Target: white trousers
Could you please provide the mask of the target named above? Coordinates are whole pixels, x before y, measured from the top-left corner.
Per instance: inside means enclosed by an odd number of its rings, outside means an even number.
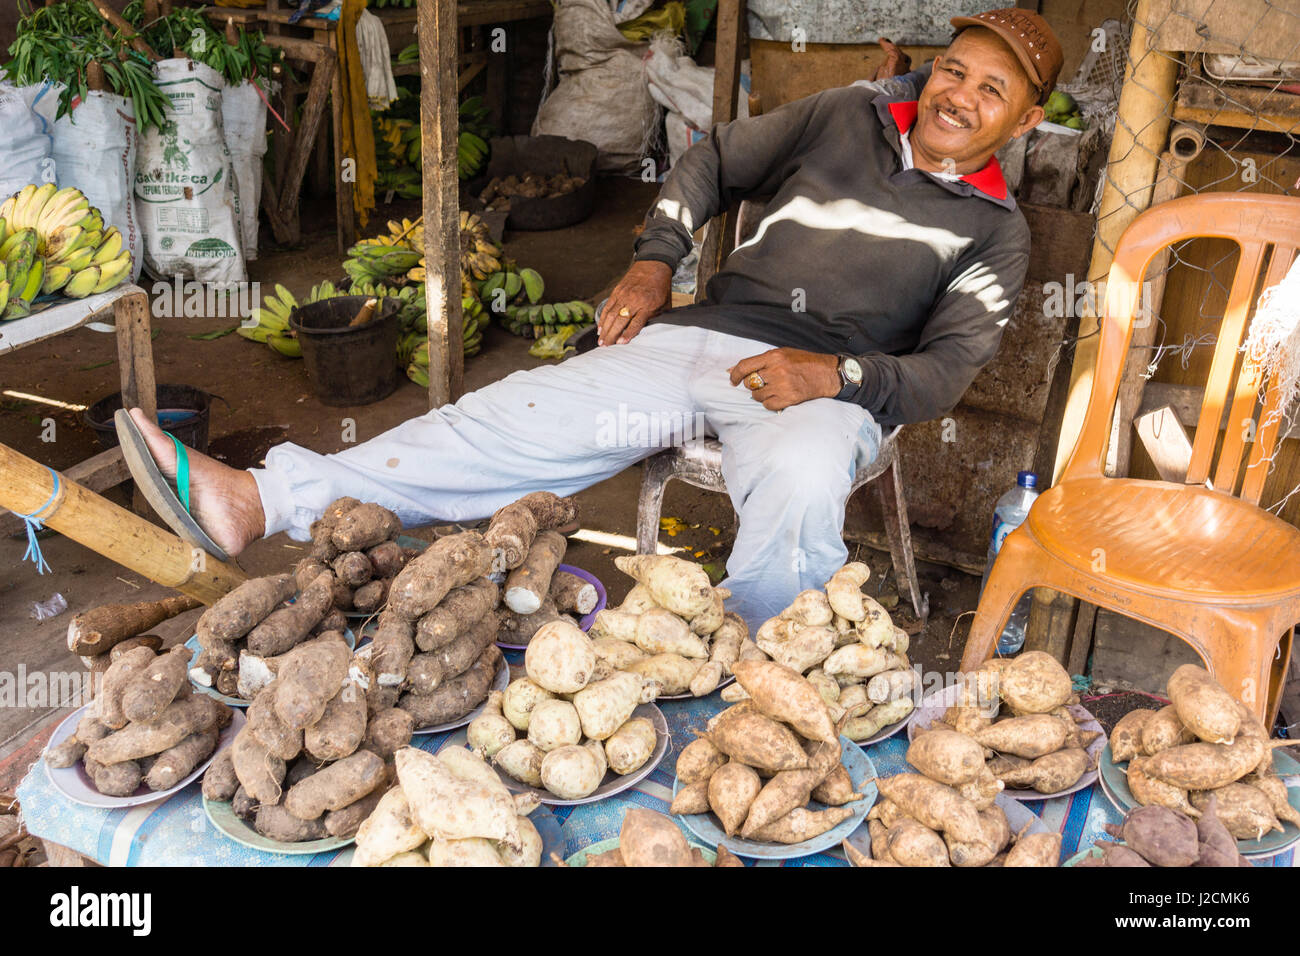
[[[882,431],[867,411],[856,405],[826,397],[773,412],[752,399],[746,387],[731,385],[727,370],[739,360],[770,350],[764,343],[694,327],[652,324],[627,344],[598,348],[555,365],[520,371],[340,453],[324,455],[287,443],[268,452],[265,469],[253,469],[266,519],[266,534],[285,531],[296,540],[307,540],[309,524],[335,499],[345,495],[380,503],[398,514],[405,525],[481,519],[527,492],[546,490],[568,496],[614,475],[660,449],[693,438],[718,436],[723,445],[723,476],[740,521],[724,584],[734,592],[728,606],[740,612],[752,630],[785,607],[802,588],[819,588],[848,557],[841,535],[844,509],[856,469],[868,465],[878,453]]]

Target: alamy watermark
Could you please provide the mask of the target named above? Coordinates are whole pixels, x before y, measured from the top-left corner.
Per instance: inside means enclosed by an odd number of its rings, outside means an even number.
[[[602,448],[622,448],[626,447],[661,448],[679,446],[709,438],[705,414],[701,412],[686,415],[681,412],[631,411],[625,403],[620,403],[615,411],[602,411],[596,415],[596,444]]]
[[[206,283],[176,275],[171,283],[164,280],[155,281],[151,289],[151,313],[156,318],[230,318],[249,319],[260,306],[260,282]]]

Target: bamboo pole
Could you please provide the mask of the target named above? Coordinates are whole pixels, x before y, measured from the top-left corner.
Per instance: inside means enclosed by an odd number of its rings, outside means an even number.
[[[159,584],[175,589],[208,605],[214,602],[246,579],[244,572],[232,563],[222,562],[164,530],[60,475],[58,498],[41,512],[42,524]],[[54,482],[50,471],[39,463],[0,443],[0,506],[21,514],[30,514],[45,505],[53,494]]]
[[[1129,61],[1117,109],[1117,120],[1109,155],[1088,277],[1094,285],[1106,278],[1112,262],[1114,248],[1125,229],[1150,204],[1160,157],[1165,148],[1171,121],[1171,110],[1180,62],[1178,58],[1151,48],[1155,35],[1147,28],[1158,0],[1138,0],[1129,50]],[[1098,316],[1086,313],[1081,319],[1068,399],[1063,415],[1052,483],[1056,482],[1078,439],[1091,391],[1100,338]]]
[[[421,94],[422,178],[429,361],[429,402],[432,409],[454,401],[463,393],[462,317],[459,270],[459,182],[456,163],[458,128],[457,84],[450,80],[457,75],[457,0],[418,0],[418,21]]]

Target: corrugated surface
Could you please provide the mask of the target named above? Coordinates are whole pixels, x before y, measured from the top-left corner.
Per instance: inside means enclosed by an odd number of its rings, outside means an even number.
[[[794,29],[801,28],[805,42],[836,43],[873,43],[881,36],[887,36],[897,43],[911,44],[946,45],[953,31],[949,23],[951,17],[978,13],[988,8],[986,0],[839,0],[833,3],[815,0],[749,0],[747,7],[750,38],[788,42],[794,39]]]

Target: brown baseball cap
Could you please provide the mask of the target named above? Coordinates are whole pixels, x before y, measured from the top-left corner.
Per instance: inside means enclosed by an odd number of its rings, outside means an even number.
[[[951,18],[950,23],[958,32],[967,27],[984,27],[998,34],[1011,48],[1040,94],[1038,103],[1044,103],[1054,88],[1063,63],[1063,53],[1060,43],[1043,17],[1029,10],[1017,8],[1000,8],[975,15]]]

